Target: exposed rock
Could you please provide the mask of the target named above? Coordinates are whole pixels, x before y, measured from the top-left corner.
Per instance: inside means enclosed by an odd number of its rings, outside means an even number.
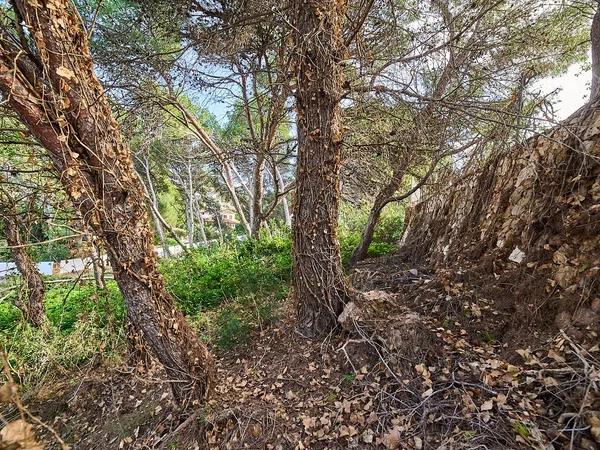
[[[555,295],[563,290],[584,302],[560,302],[560,308],[574,309],[577,304],[590,305],[593,298],[600,297],[600,166],[600,134],[596,132],[600,126],[600,101],[582,108],[565,122],[543,134],[537,135],[507,151],[493,154],[483,163],[466,167],[463,171],[448,170],[437,174],[434,191],[421,196],[425,200],[411,206],[403,241],[402,253],[412,260],[432,263],[438,267],[466,267],[490,260],[488,267],[496,272],[506,260],[519,264],[527,260],[526,270],[546,284],[539,296]],[[556,297],[545,304],[554,305]]]

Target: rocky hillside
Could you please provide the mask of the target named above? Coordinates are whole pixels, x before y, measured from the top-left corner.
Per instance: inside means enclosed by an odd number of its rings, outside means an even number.
[[[438,267],[477,267],[494,274],[502,267],[511,267],[522,274],[521,281],[529,283],[528,294],[543,300],[535,306],[549,312],[558,327],[568,329],[576,335],[575,324],[588,325],[599,317],[600,305],[600,176],[600,109],[597,101],[594,105],[586,105],[564,122],[545,133],[535,136],[504,154],[491,155],[481,166],[445,176],[434,189],[424,193],[421,202],[414,206],[404,239],[403,253],[414,259],[428,261]]]

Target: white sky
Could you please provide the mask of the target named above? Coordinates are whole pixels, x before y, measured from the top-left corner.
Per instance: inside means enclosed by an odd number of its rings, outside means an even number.
[[[583,105],[588,100],[591,77],[591,71],[583,69],[580,64],[573,64],[566,73],[560,76],[544,79],[537,83],[536,87],[541,90],[542,93],[547,94],[559,88],[559,91],[552,101],[556,113],[559,120],[565,119]]]

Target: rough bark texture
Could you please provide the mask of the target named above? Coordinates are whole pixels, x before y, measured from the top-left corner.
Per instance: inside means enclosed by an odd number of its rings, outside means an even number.
[[[212,360],[206,348],[199,340],[181,313],[177,311],[158,271],[152,243],[153,237],[148,221],[141,182],[134,170],[129,149],[121,138],[120,131],[101,86],[94,73],[86,35],[79,16],[72,3],[66,0],[50,0],[44,3],[16,1],[16,5],[28,28],[37,53],[17,48],[14,39],[5,32],[0,35],[0,89],[5,100],[47,150],[69,197],[87,225],[103,240],[117,282],[124,296],[129,319],[143,337],[147,345],[165,368],[177,400],[184,406],[203,401],[208,392]]]
[[[299,329],[307,336],[317,336],[328,332],[336,326],[337,318],[350,296],[343,274],[336,228],[337,224],[339,196],[339,177],[343,134],[340,103],[344,78],[342,65],[345,55],[345,48],[342,37],[342,28],[346,7],[346,1],[326,0],[299,2],[295,12],[296,43],[298,55],[296,101],[298,140],[297,187],[294,207],[293,230],[293,268],[295,295],[297,303]]]
[[[510,152],[489,157],[483,168],[472,174],[450,174],[442,183],[443,189],[421,196],[430,199],[415,205],[405,234],[403,251],[417,259],[427,258],[438,265],[460,265],[469,261],[480,261],[483,256],[496,260],[510,260],[536,271],[543,271],[544,277],[549,279],[549,289],[581,290],[582,299],[598,296],[600,288],[599,268],[600,264],[600,156],[600,110],[597,102],[585,106],[559,126],[542,135],[535,136]]]
[[[598,3],[595,14],[593,18],[591,30],[591,46],[592,68],[592,80],[590,96],[590,101],[595,101],[600,94],[600,3]]]
[[[19,225],[14,217],[8,216],[4,218],[6,239],[7,243],[10,247],[11,256],[18,270],[22,277],[23,282],[26,287],[27,303],[18,305],[22,311],[27,321],[36,327],[42,327],[46,322],[44,307],[45,287],[43,277],[37,269],[36,264],[28,253],[27,248],[22,246],[23,244],[20,234]]]

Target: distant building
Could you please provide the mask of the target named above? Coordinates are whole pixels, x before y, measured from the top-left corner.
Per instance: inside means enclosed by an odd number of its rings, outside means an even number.
[[[223,202],[219,202],[220,206],[220,210],[219,213],[222,219],[222,224],[232,229],[236,227],[240,222],[236,217],[236,213],[234,209],[230,204]],[[204,221],[208,223],[215,224],[215,219],[214,214],[206,210],[201,213]]]

